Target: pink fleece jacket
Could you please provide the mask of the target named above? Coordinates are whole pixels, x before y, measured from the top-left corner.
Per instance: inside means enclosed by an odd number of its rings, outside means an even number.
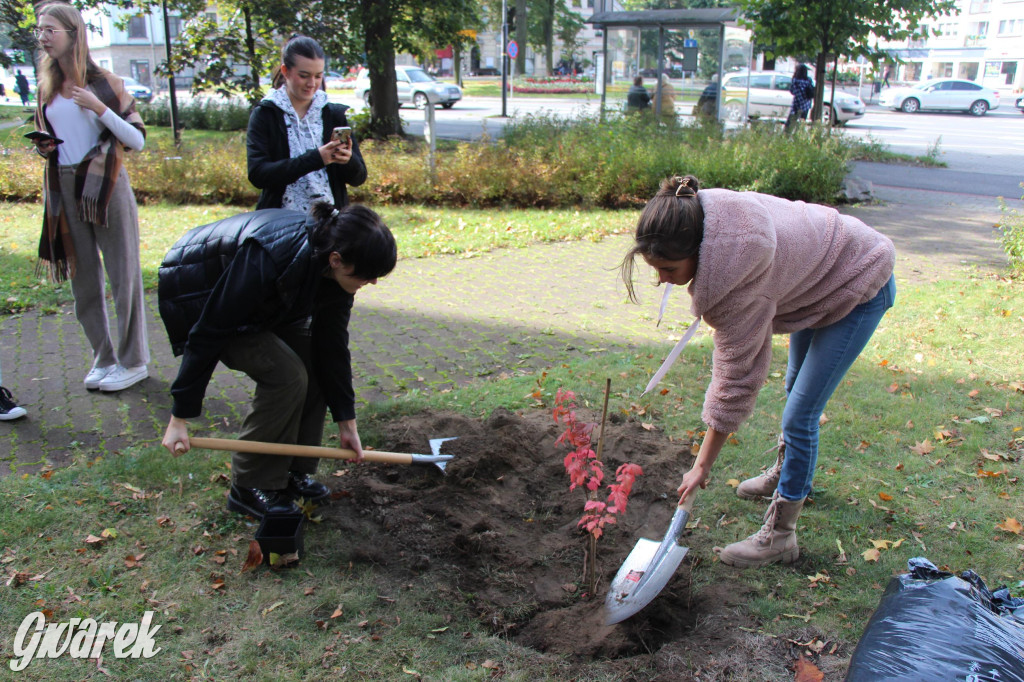
[[[821,205],[794,202],[767,195],[718,189],[701,190],[697,193],[706,218],[696,273],[688,288],[692,301],[692,311],[715,329],[712,378],[706,393],[702,419],[709,426],[723,433],[734,432],[751,413],[769,371],[773,334],[827,326],[845,317],[854,307],[873,298],[894,272],[895,250],[891,241],[856,218],[839,214],[835,209]]]

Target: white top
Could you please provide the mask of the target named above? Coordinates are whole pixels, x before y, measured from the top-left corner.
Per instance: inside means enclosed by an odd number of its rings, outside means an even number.
[[[110,130],[120,142],[130,149],[138,151],[144,147],[145,138],[142,132],[123,119],[115,112],[108,107],[103,116],[97,116],[93,111],[79,106],[69,99],[57,94],[46,109],[46,116],[56,136],[64,141],[58,145],[58,164],[63,165],[71,165],[80,163],[89,151],[97,145],[101,134],[105,128]]]

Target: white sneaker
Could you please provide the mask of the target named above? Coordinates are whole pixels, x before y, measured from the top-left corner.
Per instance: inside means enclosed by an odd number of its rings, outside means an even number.
[[[148,369],[146,365],[129,368],[124,367],[119,364],[109,374],[100,381],[98,387],[100,391],[107,392],[113,392],[123,390],[147,378],[148,376]]]
[[[84,385],[87,390],[97,390],[102,380],[115,370],[117,364],[103,367],[94,367],[89,371],[84,380]]]

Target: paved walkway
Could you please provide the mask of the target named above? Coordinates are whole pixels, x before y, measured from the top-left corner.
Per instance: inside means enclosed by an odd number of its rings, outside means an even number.
[[[544,367],[593,353],[634,348],[645,343],[661,344],[666,352],[688,318],[688,298],[680,291],[660,328],[653,327],[660,290],[642,288],[644,305],[629,305],[616,270],[630,238],[618,235],[601,241],[552,244],[500,251],[473,258],[445,257],[402,261],[391,276],[359,293],[351,325],[351,342],[359,401],[366,402],[416,389],[427,391],[451,389],[476,379]],[[28,411],[26,419],[0,423],[0,476],[33,471],[48,463],[59,466],[77,457],[88,458],[158,442],[169,415],[169,389],[179,362],[172,356],[157,311],[155,295],[149,296],[150,379],[116,395],[87,392],[81,383],[91,361],[87,343],[69,305],[52,316],[33,311],[0,319],[0,352],[4,382]],[[887,203],[843,209],[894,238],[900,255],[896,276],[901,279],[928,279],[966,264],[989,269],[1004,262],[992,228],[1000,213],[992,198],[880,188],[876,192]],[[221,368],[214,375],[202,417],[194,422],[193,433],[232,432],[245,414],[251,384],[246,377]]]

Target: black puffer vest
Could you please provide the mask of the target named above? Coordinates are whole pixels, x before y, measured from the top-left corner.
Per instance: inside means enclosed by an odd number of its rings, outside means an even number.
[[[159,269],[158,282],[159,311],[166,328],[174,355],[182,355],[190,331],[202,314],[210,295],[244,243],[253,239],[269,254],[281,275],[277,282],[278,297],[261,308],[258,318],[236,329],[239,334],[262,330],[303,318],[310,313],[304,306],[295,307],[296,297],[310,282],[311,253],[306,215],[286,209],[268,209],[242,214],[192,229],[176,242],[166,255]],[[247,288],[246,263],[240,262],[234,265],[232,279],[224,284],[235,289],[222,298],[230,300],[234,296],[244,296]]]

